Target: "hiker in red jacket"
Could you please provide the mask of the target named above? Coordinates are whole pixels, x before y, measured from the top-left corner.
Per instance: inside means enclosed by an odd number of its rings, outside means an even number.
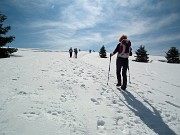
[[[128,67],[128,59],[131,54],[132,56],[131,48],[131,44],[130,40],[128,40],[126,35],[122,35],[119,40],[120,43],[117,45],[113,53],[110,54],[110,58],[111,57],[115,54],[117,53],[116,65],[116,69],[117,81],[118,82],[116,86],[121,86],[122,91],[123,90],[126,90],[127,84],[127,74],[126,74]],[[121,68],[122,70],[122,75],[123,81],[121,81]]]

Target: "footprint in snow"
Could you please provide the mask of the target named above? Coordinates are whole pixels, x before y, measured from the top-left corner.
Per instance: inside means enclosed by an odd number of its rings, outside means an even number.
[[[123,118],[122,116],[119,116],[115,118],[114,117],[116,125],[119,125],[119,121],[120,123]]]
[[[16,81],[19,80],[15,78],[11,80]]]
[[[148,91],[148,93],[152,93],[154,92]]]
[[[101,104],[96,100],[97,99],[92,98],[91,97],[91,101],[95,103],[97,105]]]
[[[62,102],[66,102],[67,100],[65,95],[61,95],[60,100]]]
[[[172,97],[172,98],[174,97],[168,94],[165,96]]]
[[[38,90],[44,90],[43,86],[39,86]]]
[[[32,111],[30,112],[24,112],[23,114],[26,119],[34,120],[38,118],[40,114],[41,113],[37,113]]]
[[[102,88],[103,91],[106,91],[106,88]]]
[[[81,87],[84,88],[85,88],[85,84],[81,84]]]
[[[98,120],[97,123],[97,130],[101,133],[105,134],[106,133],[105,129],[106,131],[105,125],[105,121],[103,120]]]
[[[53,116],[57,116],[58,114],[58,112],[54,111],[55,112],[49,111],[46,113],[53,115]]]
[[[27,93],[23,91],[18,92],[19,95],[26,95]]]
[[[47,72],[49,70],[40,70],[43,72]]]

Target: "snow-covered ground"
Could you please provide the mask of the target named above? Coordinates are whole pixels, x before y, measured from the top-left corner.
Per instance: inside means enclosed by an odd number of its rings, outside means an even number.
[[[98,53],[79,52],[77,59],[73,58],[69,58],[68,52],[55,52],[32,49],[20,49],[10,58],[0,59],[0,135],[146,135],[176,135],[180,135],[180,64],[170,64],[163,62],[166,58],[159,56],[150,56],[150,63],[140,63],[132,61],[135,57],[130,57],[130,66],[131,84],[128,82],[128,87],[126,92],[121,92],[116,89],[116,73],[115,64],[116,58],[114,55],[111,62],[111,69],[108,87],[107,83],[109,64],[109,58],[105,59],[99,58]]]

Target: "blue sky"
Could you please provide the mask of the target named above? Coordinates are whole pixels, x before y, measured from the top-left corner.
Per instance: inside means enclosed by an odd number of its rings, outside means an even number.
[[[82,50],[87,50],[91,49],[97,51],[104,45],[107,51],[109,52],[113,51],[118,43],[118,39],[122,34],[126,34],[132,43],[133,53],[140,45],[144,45],[149,54],[164,55],[168,51],[170,47],[174,46],[180,49],[180,0],[103,0],[0,0],[0,13],[7,15],[8,18],[3,25],[11,25],[11,30],[7,35],[14,35],[17,39],[8,46],[11,46],[21,48],[38,48],[58,50],[67,50],[71,47],[75,48],[76,47]]]

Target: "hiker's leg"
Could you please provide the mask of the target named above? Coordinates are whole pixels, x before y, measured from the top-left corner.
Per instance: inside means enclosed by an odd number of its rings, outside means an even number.
[[[123,59],[123,66],[122,70],[123,82],[123,87],[126,88],[127,86],[127,75],[128,63],[128,59]]]
[[[116,63],[116,70],[117,82],[120,86],[121,84],[121,62],[119,58],[117,58]]]

